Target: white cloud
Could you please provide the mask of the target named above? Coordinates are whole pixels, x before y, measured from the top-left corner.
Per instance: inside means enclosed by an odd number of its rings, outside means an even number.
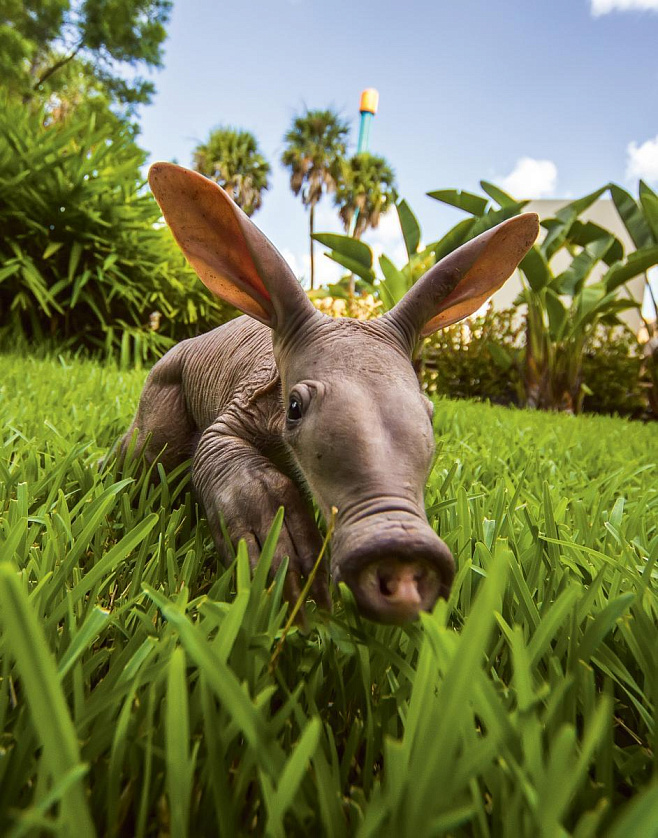
[[[512,172],[500,181],[501,188],[517,199],[534,199],[546,197],[554,194],[557,180],[557,168],[554,162],[549,160],[539,160],[528,157],[523,157],[518,160]]]
[[[616,11],[624,12],[627,11],[649,11],[658,12],[658,0],[591,0],[591,12],[594,17],[602,16],[611,12]]]
[[[631,180],[642,179],[647,181],[658,182],[658,134],[655,138],[650,139],[639,145],[635,142],[628,143],[627,152],[627,166],[626,173],[627,179]]]

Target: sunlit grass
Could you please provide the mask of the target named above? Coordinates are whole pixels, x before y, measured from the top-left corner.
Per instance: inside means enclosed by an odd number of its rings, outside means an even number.
[[[282,572],[268,582],[269,548],[252,580],[243,549],[229,570],[219,567],[206,527],[181,476],[152,487],[142,478],[97,465],[131,418],[145,374],[64,359],[38,360],[5,355],[0,383],[0,616],[3,654],[0,672],[0,834],[163,835],[285,835],[540,836],[656,835],[658,820],[658,758],[656,720],[658,689],[658,435],[656,428],[614,419],[533,414],[462,402],[439,401],[436,411],[438,456],[427,490],[428,515],[457,557],[458,571],[451,598],[417,624],[404,629],[374,625],[358,616],[346,591],[335,591],[334,617],[322,620],[309,605],[309,633],[293,628],[277,651],[286,620]]]

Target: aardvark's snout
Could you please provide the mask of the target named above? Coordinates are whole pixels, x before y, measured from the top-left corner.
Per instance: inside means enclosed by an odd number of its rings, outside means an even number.
[[[449,593],[455,570],[454,560],[447,546],[421,517],[407,512],[388,512],[371,515],[353,524],[337,528],[332,544],[332,569],[334,580],[345,582],[351,589],[362,613],[374,620],[385,623],[401,624],[416,619],[420,612],[431,610],[439,596],[446,597]]]

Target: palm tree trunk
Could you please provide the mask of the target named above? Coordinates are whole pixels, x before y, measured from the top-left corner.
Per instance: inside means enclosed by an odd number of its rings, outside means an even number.
[[[310,279],[310,289],[313,290],[314,286],[314,242],[313,238],[314,228],[314,211],[315,203],[311,203],[310,208]]]

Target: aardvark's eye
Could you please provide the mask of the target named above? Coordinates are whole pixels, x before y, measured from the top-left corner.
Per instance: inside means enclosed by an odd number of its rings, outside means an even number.
[[[287,414],[287,421],[292,424],[299,422],[301,420],[303,412],[301,402],[298,396],[293,393],[290,397]]]

